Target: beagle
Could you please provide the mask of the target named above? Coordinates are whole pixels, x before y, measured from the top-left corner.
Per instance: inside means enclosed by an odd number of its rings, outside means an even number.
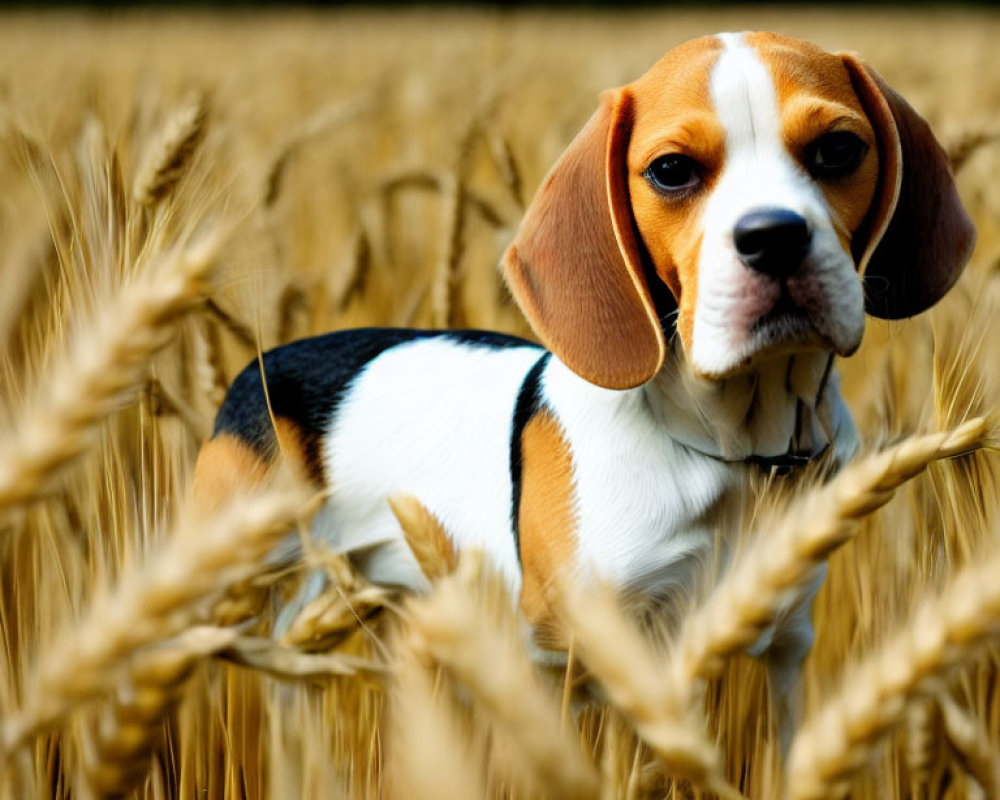
[[[956,281],[973,248],[976,233],[957,196],[946,156],[919,115],[870,68],[851,54],[830,54],[808,43],[768,33],[728,33],[688,42],[672,50],[635,82],[603,94],[596,111],[541,185],[501,263],[509,287],[543,345],[482,331],[348,330],[277,347],[236,377],[197,464],[196,489],[207,498],[268,469],[280,444],[328,494],[315,534],[351,554],[371,581],[419,590],[427,586],[385,498],[398,492],[413,495],[433,514],[458,548],[481,548],[503,574],[533,626],[552,625],[551,580],[562,567],[585,571],[639,596],[660,597],[689,580],[696,563],[713,545],[713,515],[756,469],[808,462],[828,450],[843,460],[856,446],[856,432],[840,394],[832,359],[858,349],[867,314],[889,319],[910,317],[933,305]],[[807,619],[793,660],[797,665],[810,641]]]

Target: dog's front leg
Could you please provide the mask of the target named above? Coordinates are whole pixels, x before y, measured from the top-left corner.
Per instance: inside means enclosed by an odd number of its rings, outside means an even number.
[[[768,690],[782,757],[787,754],[792,736],[802,717],[804,699],[802,673],[803,664],[813,644],[814,634],[811,618],[813,600],[825,577],[826,569],[825,564],[813,581],[764,633],[750,651],[752,655],[760,657],[766,666],[768,679]]]

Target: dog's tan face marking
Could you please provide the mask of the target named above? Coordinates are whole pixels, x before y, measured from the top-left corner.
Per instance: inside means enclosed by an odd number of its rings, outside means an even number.
[[[800,164],[806,163],[809,156],[809,146],[823,135],[832,131],[847,131],[857,136],[868,148],[861,162],[854,172],[841,179],[818,182],[827,200],[835,226],[846,251],[850,253],[851,238],[864,221],[875,194],[879,176],[879,165],[876,135],[852,86],[842,58],[803,41],[791,40],[769,33],[754,33],[746,36],[746,41],[753,46],[770,72],[778,98],[783,136],[790,155]]]
[[[758,353],[781,346],[830,348],[846,354],[857,346],[863,327],[863,300],[851,253],[852,235],[864,222],[879,180],[876,138],[840,58],[804,43],[769,34],[702,38],[673,50],[642,78],[627,87],[635,102],[634,130],[628,153],[629,192],[636,225],[658,275],[671,289],[678,303],[677,331],[696,373],[718,378],[749,363]],[[742,216],[767,208],[781,208],[806,220],[814,241],[800,268],[785,279],[746,268],[733,246],[734,230]],[[834,132],[850,132],[867,148],[854,171],[831,180],[812,172],[818,139]],[[650,179],[651,164],[680,156],[693,166],[693,184],[678,190],[666,190]],[[781,301],[794,309],[788,320],[779,319],[771,331],[762,322]]]
[[[629,87],[635,102],[635,121],[628,153],[628,182],[633,214],[642,239],[658,275],[671,290],[679,305],[678,329],[684,341],[690,341],[698,282],[698,260],[702,239],[701,219],[705,200],[712,190],[713,179],[722,169],[725,156],[725,132],[712,106],[709,89],[709,74],[722,49],[721,43],[712,37],[689,42],[672,50],[649,72]],[[705,166],[705,183],[701,191],[666,202],[644,176],[651,163],[666,153],[680,153]]]

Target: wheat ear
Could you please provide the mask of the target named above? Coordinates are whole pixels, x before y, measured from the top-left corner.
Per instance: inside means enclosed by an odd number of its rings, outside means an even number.
[[[453,571],[457,563],[457,557],[452,541],[435,515],[413,496],[400,494],[392,496],[387,500],[403,531],[406,541],[425,576],[433,581]]]
[[[308,603],[296,616],[281,638],[282,644],[308,651],[328,650],[335,647],[385,607],[394,598],[394,592],[381,587],[363,583],[355,588],[336,586]]]
[[[171,194],[188,167],[205,133],[207,120],[207,105],[202,97],[197,99],[174,113],[146,153],[138,171],[133,186],[133,196],[140,205],[154,206]]]
[[[926,796],[932,773],[942,751],[941,722],[941,715],[938,703],[931,696],[912,702],[907,710],[904,724],[905,736],[904,758],[910,777],[914,800],[920,800]]]
[[[129,666],[127,678],[115,687],[113,698],[98,717],[94,740],[86,756],[86,772],[92,795],[97,798],[121,798],[148,773],[153,752],[159,747],[163,721],[180,699],[191,672],[206,657],[215,656],[283,680],[327,682],[331,677],[383,676],[384,669],[364,659],[345,655],[308,655],[284,648],[269,639],[241,636],[237,629],[199,625],[187,629],[176,637],[137,654]]]
[[[426,653],[443,665],[470,691],[489,714],[504,737],[509,756],[518,764],[514,774],[531,775],[534,783],[551,796],[585,799],[599,797],[596,771],[584,757],[578,744],[562,729],[558,700],[543,686],[526,653],[510,599],[497,578],[484,574],[480,554],[464,553],[454,574],[441,579],[428,597],[413,600],[408,606],[409,640],[417,653]]]
[[[561,612],[581,661],[597,679],[613,704],[627,716],[638,734],[662,758],[669,770],[726,799],[743,797],[724,777],[719,753],[704,733],[704,720],[694,713],[687,700],[675,694],[673,682],[666,680],[660,659],[655,656],[634,625],[627,618],[608,587],[601,585],[584,587],[564,574],[558,582]]]
[[[188,676],[201,659],[233,644],[239,635],[236,630],[201,626],[196,626],[185,631],[177,637],[137,655],[129,667],[127,679],[117,685],[112,699],[98,717],[94,740],[86,756],[86,772],[92,795],[98,798],[121,797],[148,773],[152,752],[158,747],[163,720],[179,700]]]
[[[123,397],[143,379],[150,357],[169,342],[177,319],[201,300],[221,238],[217,231],[186,247],[179,247],[167,253],[124,290],[69,344],[60,360],[48,370],[47,377],[10,430],[0,436],[0,510],[34,500],[49,486],[57,470],[85,451],[94,428],[103,418],[123,404]]]
[[[96,596],[81,620],[59,636],[38,662],[22,708],[3,721],[0,756],[16,748],[33,735],[56,723],[77,705],[107,689],[121,665],[139,649],[171,637],[208,612],[227,588],[260,570],[264,557],[302,515],[314,507],[316,500],[299,488],[277,488],[236,499],[213,516],[197,518],[193,513],[185,514],[174,526],[162,551],[147,563],[123,573],[117,585]]]
[[[726,573],[703,606],[687,618],[672,657],[671,672],[682,686],[699,677],[710,677],[719,673],[726,658],[751,646],[791,600],[814,580],[825,559],[855,533],[857,521],[886,504],[899,486],[925,469],[930,463],[995,445],[987,418],[982,417],[971,420],[951,431],[915,436],[850,464],[830,482],[799,498],[772,530],[768,532]]]
[[[418,655],[405,643],[398,649],[389,704],[389,741],[386,760],[390,796],[402,800],[436,800],[440,798],[474,798],[484,796],[485,778],[479,765],[482,760],[471,753],[466,737],[460,729],[456,713],[447,699],[435,689],[433,677]]]
[[[986,797],[1000,797],[1000,753],[991,743],[990,734],[982,722],[963,709],[948,695],[941,693],[936,697],[941,710],[946,739],[952,750],[967,772],[973,777],[983,790]]]
[[[903,719],[908,704],[958,664],[977,655],[979,644],[1000,631],[1000,555],[995,555],[976,566],[962,571],[939,597],[923,602],[902,629],[846,676],[840,688],[803,727],[793,742],[789,760],[787,794],[793,800],[833,797],[844,790],[850,778],[864,766],[874,744]]]

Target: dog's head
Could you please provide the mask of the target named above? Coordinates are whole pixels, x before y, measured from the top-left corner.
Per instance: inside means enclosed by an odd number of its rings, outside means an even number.
[[[591,382],[611,388],[628,388],[646,382],[661,369],[667,350],[664,329],[675,329],[692,370],[703,378],[723,378],[773,354],[817,349],[848,355],[860,345],[865,313],[892,319],[911,316],[933,305],[957,279],[972,250],[976,233],[958,198],[945,155],[924,120],[870,68],[850,54],[829,54],[807,43],[772,34],[750,33],[703,38],[674,48],[638,81],[604,94],[598,110],[556,164],[537,193],[503,262],[508,282],[537,334],[569,367]]]

